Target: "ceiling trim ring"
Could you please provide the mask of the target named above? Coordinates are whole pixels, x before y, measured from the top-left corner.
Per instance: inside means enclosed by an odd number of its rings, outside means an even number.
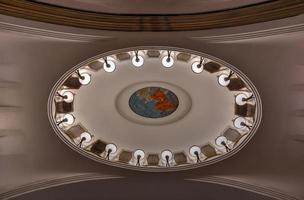
[[[0,28],[7,31],[15,32],[23,34],[27,34],[32,35],[44,37],[51,38],[66,40],[73,41],[88,42],[107,41],[116,39],[115,37],[111,36],[105,36],[88,34],[76,33],[69,32],[57,31],[46,29],[41,28],[29,27],[24,25],[14,24],[6,22],[0,22]]]
[[[45,189],[54,187],[73,183],[77,183],[86,181],[99,180],[109,180],[121,178],[125,178],[123,177],[117,176],[103,175],[96,173],[86,173],[84,174],[76,175],[57,178],[46,179],[44,180],[40,180],[30,183],[16,187],[13,189],[9,189],[1,193],[0,194],[0,199],[5,200],[6,200],[20,196],[29,193]]]
[[[214,176],[206,176],[208,177],[198,178],[184,179],[187,181],[192,181],[201,182],[212,183],[227,186],[244,190],[252,192],[270,197],[279,200],[299,200],[298,198],[290,195],[291,194],[286,194],[286,192],[280,191],[277,189],[270,188],[265,186],[258,185],[247,183],[240,181],[224,177]]]
[[[0,24],[0,28],[8,31],[26,34],[39,36],[60,39],[76,41],[92,42],[113,40],[118,38],[112,36],[102,35],[95,33],[86,34],[75,32],[51,30],[44,26],[39,27],[39,28],[26,25],[22,22],[16,23],[18,22],[8,22],[2,21]],[[281,27],[269,28],[262,30],[244,32],[228,34],[217,35],[203,36],[189,36],[188,39],[194,40],[198,40],[204,42],[216,43],[219,42],[235,41],[247,39],[251,39],[267,37],[279,35],[292,33],[296,33],[304,31],[304,24],[296,24],[294,25],[286,25]]]
[[[49,23],[84,28],[104,30],[115,31],[190,31],[208,29],[229,27],[238,26],[281,19],[299,15],[304,13],[304,2],[301,0],[279,0],[243,7],[221,11],[206,13],[185,14],[177,15],[135,15],[99,13],[70,9],[39,3],[33,1],[17,0],[0,0],[0,14],[6,15]]]
[[[172,47],[158,46],[141,46],[135,47],[122,49],[106,52],[86,60],[67,71],[53,87],[48,100],[47,109],[49,120],[52,126],[56,133],[69,147],[83,155],[89,158],[98,162],[117,167],[135,170],[153,172],[172,171],[176,171],[192,169],[212,164],[232,156],[244,147],[249,141],[257,130],[261,121],[262,115],[262,103],[258,92],[256,88],[252,82],[239,70],[233,66],[213,56],[199,52],[191,50],[179,48]],[[259,113],[256,117],[253,126],[249,135],[238,145],[229,152],[222,155],[218,157],[199,163],[191,165],[187,165],[155,168],[151,167],[139,167],[134,165],[126,164],[119,162],[114,162],[110,160],[102,159],[91,153],[87,151],[81,149],[75,145],[63,134],[61,129],[59,128],[54,119],[53,113],[53,109],[54,97],[59,88],[61,87],[63,82],[74,72],[78,69],[100,58],[103,58],[117,53],[137,50],[140,49],[163,49],[182,52],[185,52],[199,56],[206,57],[230,69],[236,73],[240,78],[244,80],[249,87],[256,98],[256,112]]]
[[[238,41],[242,40],[251,39],[261,38],[274,36],[286,34],[302,32],[304,31],[304,24],[295,24],[297,25],[279,27],[277,28],[265,29],[267,30],[252,31],[244,33],[237,33],[221,35],[207,36],[195,36],[191,37],[191,39],[200,41],[204,42],[213,43],[227,42],[234,41]]]

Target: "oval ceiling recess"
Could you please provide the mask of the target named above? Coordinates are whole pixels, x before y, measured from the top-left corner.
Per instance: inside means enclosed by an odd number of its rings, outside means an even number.
[[[256,132],[261,120],[262,108],[260,97],[252,82],[241,72],[235,67],[217,58],[201,52],[171,47],[160,47],[151,46],[124,49],[107,52],[89,59],[77,65],[63,75],[54,86],[50,94],[48,105],[48,111],[49,119],[57,135],[71,148],[83,155],[104,164],[125,168],[144,171],[169,171],[184,170],[209,165],[230,157],[243,148]]]

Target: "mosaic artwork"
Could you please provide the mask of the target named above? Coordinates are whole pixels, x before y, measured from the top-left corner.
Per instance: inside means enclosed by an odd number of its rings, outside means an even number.
[[[160,118],[165,117],[173,113],[177,108],[179,104],[179,102],[177,96],[171,91],[170,90],[159,87],[146,87],[139,90],[132,94],[129,100],[129,105],[132,111],[141,116],[149,118]]]

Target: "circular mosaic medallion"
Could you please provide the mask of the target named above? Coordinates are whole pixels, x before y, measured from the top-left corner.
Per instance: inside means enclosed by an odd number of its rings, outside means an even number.
[[[139,90],[138,90],[132,94],[129,100],[129,105],[132,111],[141,116],[148,118],[160,118],[165,117],[173,113],[177,108],[179,104],[179,102],[177,96],[171,91],[167,89],[159,87],[146,87]]]

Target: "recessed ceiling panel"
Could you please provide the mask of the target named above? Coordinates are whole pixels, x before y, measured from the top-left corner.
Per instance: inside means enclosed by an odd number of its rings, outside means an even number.
[[[258,92],[248,78],[236,68],[225,62],[207,54],[183,49],[167,47],[139,47],[113,51],[98,55],[83,62],[73,68],[63,75],[55,85],[50,95],[48,109],[50,121],[57,135],[73,149],[90,158],[105,164],[138,170],[153,171],[161,171],[180,170],[203,166],[214,163],[229,157],[241,149],[249,140],[258,128],[261,118],[261,102]]]

